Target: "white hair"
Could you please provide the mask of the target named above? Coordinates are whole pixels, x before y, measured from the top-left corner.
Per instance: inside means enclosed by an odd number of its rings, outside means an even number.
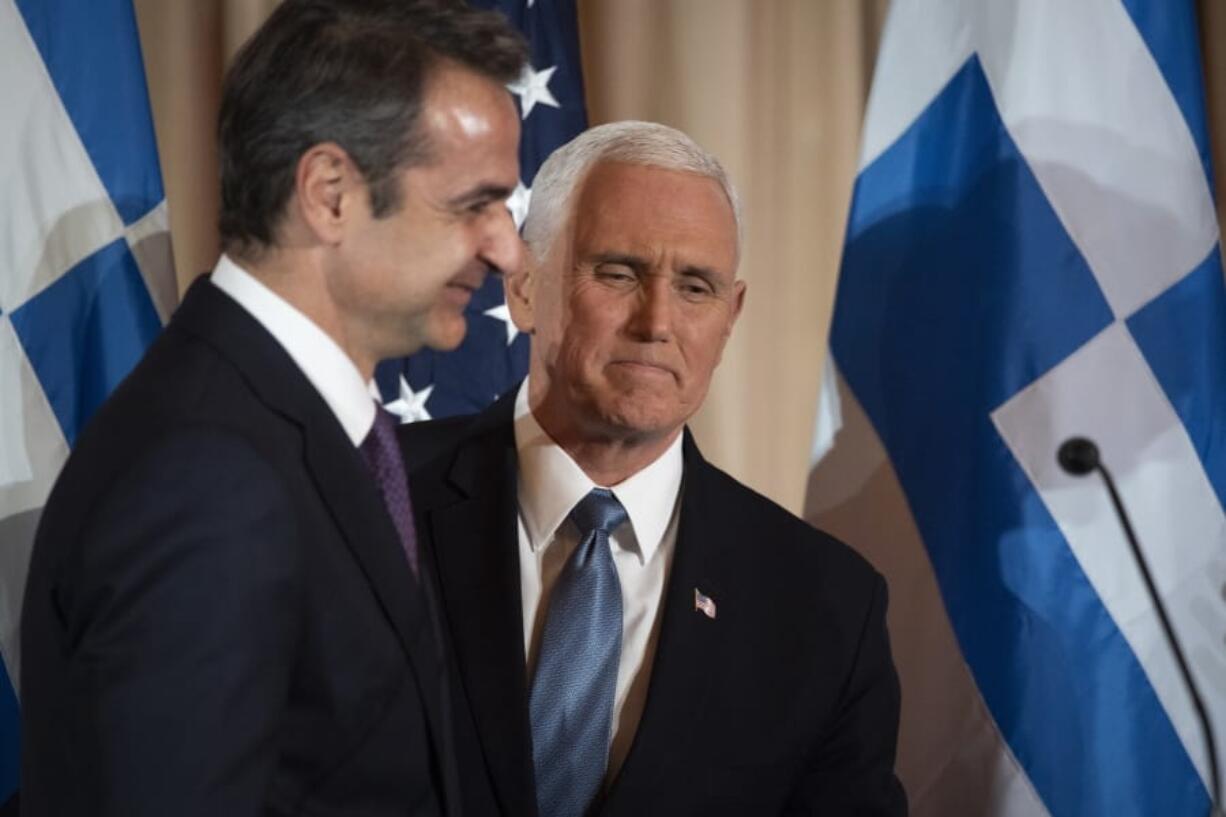
[[[529,210],[523,226],[523,238],[539,262],[547,257],[553,241],[570,212],[573,197],[590,171],[600,162],[617,162],[691,173],[710,178],[719,183],[732,209],[737,231],[738,256],[743,232],[740,200],[720,162],[681,131],[658,123],[628,120],[597,126],[587,130],[552,153],[538,171],[534,181]]]

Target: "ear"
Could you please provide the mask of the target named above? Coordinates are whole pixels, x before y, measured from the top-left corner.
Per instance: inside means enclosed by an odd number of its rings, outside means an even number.
[[[538,277],[537,262],[534,253],[529,249],[526,253],[525,263],[521,264],[517,270],[506,275],[504,281],[505,294],[511,317],[516,327],[523,333],[532,334],[535,328],[535,288]]]
[[[295,172],[295,197],[297,209],[304,223],[322,243],[335,246],[343,239],[345,222],[352,218],[354,208],[360,205],[361,197],[367,195],[362,175],[345,150],[334,142],[325,142],[313,146],[300,157]]]

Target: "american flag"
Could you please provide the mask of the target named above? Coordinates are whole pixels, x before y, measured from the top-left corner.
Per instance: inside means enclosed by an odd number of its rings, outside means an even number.
[[[478,412],[525,377],[528,366],[528,338],[518,333],[508,313],[501,279],[491,276],[466,309],[468,332],[459,349],[442,353],[427,349],[407,358],[385,361],[376,369],[376,382],[384,405],[406,422]],[[521,182],[508,204],[519,225],[526,214],[534,175],[551,152],[581,132],[586,126],[575,1],[571,0],[469,0],[472,6],[500,11],[523,33],[531,48],[531,60],[518,81],[509,86],[518,103],[523,127],[520,150]]]

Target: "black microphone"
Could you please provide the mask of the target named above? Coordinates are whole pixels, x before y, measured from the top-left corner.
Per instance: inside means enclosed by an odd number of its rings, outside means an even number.
[[[1063,470],[1074,476],[1085,476],[1096,470],[1101,474],[1120,522],[1140,571],[1187,690],[1193,702],[1206,745],[1212,796],[1210,816],[1220,814],[1221,794],[1215,738],[1204,704],[1166,610],[1158,593],[1148,565],[1143,555],[1129,517],[1109,471],[1101,461],[1097,445],[1086,437],[1072,437],[1063,442],[1057,451],[1057,460]]]
[[[1058,450],[1058,461],[1062,468],[1071,475],[1082,476],[1090,473],[1100,466],[1098,449],[1095,443],[1084,437],[1075,437],[1064,442]]]

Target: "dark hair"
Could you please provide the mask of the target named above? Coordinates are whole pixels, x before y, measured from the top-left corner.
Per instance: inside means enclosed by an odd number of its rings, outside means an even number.
[[[311,146],[331,140],[347,151],[368,184],[371,209],[376,217],[396,211],[402,203],[394,171],[428,159],[431,147],[416,125],[427,80],[435,68],[448,60],[505,85],[517,78],[528,57],[522,37],[498,13],[473,11],[460,3],[437,0],[285,0],[239,52],[224,82],[218,129],[221,188],[219,227],[223,247],[241,256],[273,244],[275,231],[292,193],[298,160]]]

